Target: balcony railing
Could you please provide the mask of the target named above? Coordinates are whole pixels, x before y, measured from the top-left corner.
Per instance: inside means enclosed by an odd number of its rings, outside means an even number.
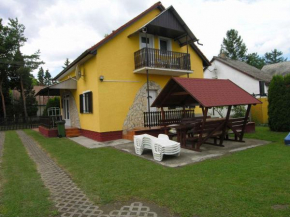
[[[138,69],[145,67],[160,68],[168,69],[183,70],[189,70],[191,69],[190,62],[190,54],[177,52],[167,51],[163,51],[158,49],[148,48],[142,48],[142,49],[135,52],[134,54],[135,66],[135,70]]]

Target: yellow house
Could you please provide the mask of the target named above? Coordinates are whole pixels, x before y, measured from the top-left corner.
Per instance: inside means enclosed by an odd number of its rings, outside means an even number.
[[[62,104],[61,106],[62,118],[67,121],[65,126],[79,128],[82,135],[101,141],[123,138],[122,133],[137,127],[143,126],[143,112],[157,110],[149,106],[154,100],[160,91],[172,76],[179,76],[195,78],[203,78],[203,68],[211,64],[197,47],[198,40],[172,6],[165,9],[161,2],[158,2],[116,30],[95,45],[85,51],[66,68],[55,77],[60,83],[47,88],[42,91],[43,96],[50,90],[50,95],[60,95]],[[200,113],[198,107],[195,112]]]

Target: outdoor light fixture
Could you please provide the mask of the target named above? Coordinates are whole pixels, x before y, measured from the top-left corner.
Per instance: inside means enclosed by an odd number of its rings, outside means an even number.
[[[143,29],[142,27],[142,32],[145,33],[147,33],[147,28],[145,26]]]
[[[104,80],[104,76],[101,75],[99,78],[99,79],[102,83]]]

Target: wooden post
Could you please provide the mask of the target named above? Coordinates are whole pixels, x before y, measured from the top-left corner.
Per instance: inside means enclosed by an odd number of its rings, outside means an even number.
[[[203,137],[202,138],[203,134],[203,131],[205,124],[207,116],[208,110],[208,108],[201,107],[203,112],[203,119],[201,127],[201,130],[199,136],[198,142],[197,142],[195,150],[198,151],[200,151],[200,146],[202,145]]]
[[[183,107],[183,118],[185,118],[185,104]]]
[[[231,110],[232,106],[230,106],[232,105],[228,106],[228,109],[224,125],[222,132],[222,134],[220,140],[220,145],[222,146],[226,131],[228,122],[229,120]]]
[[[165,120],[165,115],[163,107],[161,107],[161,112],[162,120],[163,124]],[[168,130],[166,126],[164,124],[164,132],[167,136],[168,134]]]
[[[245,129],[247,122],[250,112],[251,108],[251,104],[249,104],[246,112],[244,122],[242,128],[242,129],[239,140],[240,141],[244,140],[243,139]]]

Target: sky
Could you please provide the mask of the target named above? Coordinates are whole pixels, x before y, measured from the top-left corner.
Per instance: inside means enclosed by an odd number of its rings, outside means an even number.
[[[105,34],[109,33],[116,29],[154,4],[157,0],[65,0],[6,0],[0,2],[0,18],[2,18],[4,24],[8,24],[8,18],[16,18],[26,27],[25,34],[28,40],[22,50],[23,54],[31,54],[40,49],[41,54],[41,58],[45,63],[42,68],[48,69],[53,76],[57,75],[61,70],[67,57],[71,62],[87,49],[103,39]],[[163,0],[162,3],[167,9],[172,4],[182,18],[203,45],[199,47],[209,60],[219,52],[222,41],[229,29],[237,29],[248,49],[248,53],[257,52],[260,56],[274,49],[277,49],[283,52],[283,56],[290,60],[290,0]],[[36,75],[37,71],[32,73]]]

